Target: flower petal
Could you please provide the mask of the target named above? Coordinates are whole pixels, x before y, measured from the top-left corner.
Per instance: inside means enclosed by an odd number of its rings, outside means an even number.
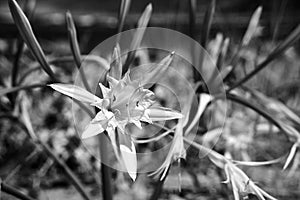
[[[178,119],[183,117],[183,115],[177,111],[167,108],[157,106],[153,106],[148,109],[147,108],[147,113],[149,117],[152,121],[162,121],[174,119]]]
[[[193,128],[197,123],[205,110],[205,109],[208,104],[212,99],[212,97],[210,95],[206,94],[200,94],[200,100],[197,112],[189,126],[186,130],[185,135],[187,135],[191,132]]]
[[[120,149],[123,162],[128,173],[132,180],[134,181],[136,180],[137,172],[137,163],[136,150],[133,141],[132,141],[130,136],[126,134],[120,134]]]
[[[91,104],[96,102],[100,102],[103,100],[98,97],[82,88],[74,85],[68,84],[51,84],[49,86],[51,87],[55,90],[61,93],[77,100],[85,103],[89,103]]]
[[[291,149],[287,159],[284,165],[283,170],[285,170],[289,165],[292,161],[295,156],[295,155],[297,151],[297,147],[298,147],[297,143],[293,145]]]
[[[103,97],[103,99],[109,99],[110,95],[110,92],[111,90],[103,85],[104,84],[100,83],[99,84]]]
[[[108,75],[107,76],[107,80],[109,84],[109,86],[111,89],[116,87],[118,85],[119,81],[116,79]]]
[[[84,139],[97,135],[101,133],[105,130],[101,124],[99,123],[95,123],[91,122],[86,128],[83,133],[82,132],[81,138]]]

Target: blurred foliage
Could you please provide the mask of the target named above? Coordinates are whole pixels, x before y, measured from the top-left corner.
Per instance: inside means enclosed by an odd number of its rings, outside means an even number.
[[[235,160],[246,161],[262,161],[275,159],[288,153],[291,147],[291,140],[280,130],[259,114],[244,106],[231,101],[218,100],[210,105],[201,118],[195,141],[207,146],[212,146],[214,150]],[[23,91],[30,103],[30,115],[32,124],[39,138],[51,148],[83,182],[89,193],[95,198],[99,196],[99,188],[101,184],[97,173],[100,167],[97,161],[87,150],[81,142],[74,124],[73,113],[78,113],[78,119],[81,123],[80,128],[84,128],[87,121],[86,116],[82,114],[78,106],[73,105],[70,100],[46,87],[41,88]],[[8,120],[0,120],[0,177],[4,182],[23,188],[30,196],[42,199],[79,199],[73,188],[69,188],[70,184],[63,172],[48,156],[34,145],[17,123],[12,123]],[[285,53],[279,56],[252,79],[234,92],[252,103],[259,105],[261,109],[271,114],[274,118],[279,119],[299,131],[300,123],[297,118],[300,114],[300,101],[299,84],[300,72],[299,65],[300,59],[298,49],[291,46]],[[185,199],[233,199],[232,191],[228,189],[226,185],[221,183],[226,178],[223,172],[211,163],[207,157],[199,159],[199,152],[191,146],[187,151],[187,155],[180,168],[175,163],[172,167],[166,180],[161,198],[174,200]],[[268,38],[262,38],[257,32],[246,46],[241,47],[236,38],[232,38],[220,65],[223,69],[235,63],[233,73],[229,74],[225,83],[229,85],[240,79],[250,72],[271,53],[277,43]],[[300,155],[296,154],[288,170],[282,171],[284,161],[270,166],[252,167],[241,167],[249,176],[262,185],[264,189],[279,199],[298,199],[300,186],[299,167]],[[116,199],[148,199],[156,182],[142,173],[134,184],[125,173],[113,171],[113,189]],[[20,59],[18,80],[24,85],[29,85],[39,83],[50,83],[51,81],[41,69],[26,45],[23,54]],[[15,59],[16,44],[15,40],[0,39],[0,81],[1,89],[10,87],[11,79],[10,72]],[[66,41],[41,41],[42,46],[46,53],[48,58],[63,58],[72,54]],[[71,62],[52,62],[51,67],[58,79],[72,82],[77,74],[75,63]],[[216,64],[219,60],[226,39],[220,32],[207,39],[207,50]],[[157,62],[164,56],[165,52],[146,50],[136,52],[133,63],[137,66],[149,62]],[[178,103],[169,91],[159,86],[152,88],[161,104],[170,107],[178,107]],[[21,105],[13,105],[9,95],[0,97],[1,114],[6,113],[18,113]],[[167,137],[156,142],[137,145],[137,152],[155,151],[171,140]],[[162,79],[174,88],[183,98],[187,96],[183,83],[176,81],[176,77],[170,73]],[[192,80],[193,74],[185,61],[176,60],[174,66],[188,80]],[[149,136],[156,128],[149,126],[142,132],[132,127],[133,135]],[[139,160],[139,166],[143,169],[156,164],[149,158],[144,160]],[[222,117],[227,117],[222,135],[218,130]],[[181,171],[181,192],[178,192],[178,183],[177,175]],[[86,70],[87,77],[95,75],[95,70]],[[292,110],[295,116],[289,113],[281,104]],[[163,160],[166,155],[159,155],[154,159]],[[95,141],[88,144],[95,147]],[[256,199],[256,197],[249,195],[249,199]],[[228,109],[225,114],[224,103]],[[170,122],[167,126],[175,125]]]

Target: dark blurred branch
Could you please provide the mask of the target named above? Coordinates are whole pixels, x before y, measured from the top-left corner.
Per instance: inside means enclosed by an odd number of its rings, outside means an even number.
[[[107,133],[105,130],[105,132],[101,134],[98,136],[99,140],[100,157],[101,161],[101,173],[102,187],[102,191],[103,199],[107,200],[111,200],[113,199],[112,184],[111,168],[108,165],[109,159],[108,155],[113,152],[108,152],[108,147],[109,141],[107,138]]]
[[[2,182],[1,183],[1,191],[2,191],[15,197],[22,200],[34,200],[34,199],[21,192],[17,189]]]

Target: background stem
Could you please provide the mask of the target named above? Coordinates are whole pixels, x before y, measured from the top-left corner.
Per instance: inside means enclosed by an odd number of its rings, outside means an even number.
[[[103,199],[106,200],[112,200],[113,198],[112,192],[112,188],[111,179],[112,181],[111,173],[111,169],[110,167],[106,165],[109,161],[108,155],[112,152],[108,152],[108,143],[109,141],[107,137],[107,132],[105,131],[104,133],[100,134],[99,135],[99,144],[101,163],[101,173],[102,187],[102,191]]]

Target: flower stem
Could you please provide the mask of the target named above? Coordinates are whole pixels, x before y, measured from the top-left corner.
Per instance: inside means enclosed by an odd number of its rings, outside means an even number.
[[[113,199],[112,190],[112,186],[111,179],[112,181],[111,173],[111,169],[107,164],[109,161],[108,154],[109,156],[108,147],[108,142],[106,130],[105,132],[99,135],[99,145],[101,161],[101,173],[102,187],[102,191],[103,199],[107,200],[111,200]]]
[[[167,172],[166,173],[166,174],[162,180],[158,180],[155,184],[155,187],[153,192],[150,198],[150,200],[158,200],[163,190],[163,186],[166,179],[168,175],[170,167]]]

